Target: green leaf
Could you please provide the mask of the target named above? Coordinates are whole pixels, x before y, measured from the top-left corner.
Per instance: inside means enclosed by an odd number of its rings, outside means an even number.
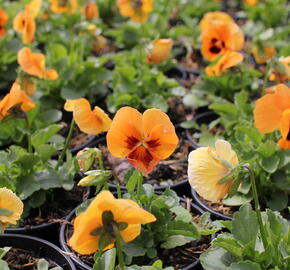
[[[170,209],[176,216],[175,220],[177,221],[180,220],[184,222],[188,223],[192,221],[192,216],[190,212],[181,206],[176,206]]]
[[[37,264],[37,269],[40,270],[48,270],[48,266],[49,266],[48,262],[44,259],[39,259],[38,263]]]
[[[240,259],[242,258],[243,252],[243,247],[239,245],[239,243],[231,236],[233,235],[225,234],[220,234],[212,243],[212,245],[221,247],[225,249],[231,253],[236,257]]]
[[[93,265],[93,270],[114,270],[115,268],[116,255],[116,251],[115,247],[104,252],[95,262],[94,267]]]
[[[8,253],[11,248],[12,247],[2,247],[4,248],[0,248],[0,260]]]
[[[217,112],[221,113],[225,113],[229,115],[236,116],[238,115],[238,113],[237,109],[233,104],[229,103],[224,103],[222,104],[213,104],[210,106],[210,110],[211,109]]]
[[[277,145],[274,141],[268,140],[268,141],[261,143],[257,149],[257,152],[261,154],[261,155],[265,157],[269,157],[273,155],[277,149]]]
[[[135,169],[129,178],[128,183],[127,181],[126,187],[128,191],[128,192],[132,193],[134,190],[139,180],[140,182],[142,177],[142,174],[138,171],[136,170]]]
[[[37,148],[44,144],[48,142],[51,137],[59,131],[62,127],[62,125],[53,124],[43,129],[37,130],[32,136],[32,145],[36,148]]]
[[[164,240],[166,241],[161,244],[161,248],[167,249],[171,249],[176,247],[178,246],[182,246],[192,241],[193,239],[194,238],[184,236],[182,235],[173,235],[168,237]]]
[[[122,249],[126,255],[134,257],[143,256],[146,254],[146,249],[139,245],[134,243],[135,242],[128,242],[130,243],[126,243],[122,248]]]
[[[232,263],[236,261],[236,259],[229,252],[222,248],[218,247],[211,247],[211,248],[206,251],[207,252],[202,253],[200,257],[200,261],[204,269],[209,270],[226,270],[231,264]]]
[[[46,111],[42,113],[43,117],[43,118],[49,121],[53,122],[57,122],[61,120],[62,118],[62,112],[59,110],[55,109],[51,109]]]
[[[270,173],[274,173],[278,168],[279,162],[280,162],[280,158],[277,156],[269,156],[271,157],[264,158],[260,158],[258,161],[260,165],[266,172]]]
[[[264,270],[260,268],[259,264],[255,263],[256,262],[246,261],[242,261],[240,262],[231,264],[229,268],[226,269],[229,270]]]
[[[273,192],[270,194],[270,198],[267,201],[267,206],[273,210],[276,211],[280,211],[286,208],[288,204],[288,197],[287,193],[286,193],[282,191],[276,191],[278,192]]]
[[[256,213],[254,212],[249,204],[244,204],[246,205],[241,206],[238,212],[235,213],[233,217],[232,224],[232,233],[235,239],[236,239],[242,244],[245,246],[249,244],[253,247],[254,247],[256,242],[258,231],[259,226],[258,223]]]
[[[5,261],[1,260],[0,261],[0,269],[3,270],[10,270],[7,263]]]
[[[0,216],[9,216],[14,212],[10,210],[5,208],[0,208]]]

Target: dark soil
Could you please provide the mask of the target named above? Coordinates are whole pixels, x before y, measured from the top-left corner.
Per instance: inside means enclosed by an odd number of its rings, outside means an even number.
[[[26,270],[37,270],[37,264],[40,258],[34,252],[21,249],[12,248],[6,255],[4,259],[8,264],[10,268],[10,270],[17,270],[21,269]],[[56,263],[46,258],[45,258],[47,261],[49,265],[49,269],[58,266]]]
[[[201,197],[199,197],[202,202],[208,207],[215,211],[225,215],[228,216],[232,217],[235,212],[238,211],[239,207],[237,206],[227,206],[223,204],[224,203],[217,201],[219,202],[214,202],[208,201],[204,199]]]
[[[21,221],[20,226],[32,226],[41,224],[49,222],[56,222],[54,221],[60,222],[62,218],[69,214],[73,209],[87,198],[88,194],[88,190],[82,187],[75,186],[71,191],[66,191],[62,189],[56,189],[52,195],[50,200],[45,203],[44,205],[39,208],[33,209],[30,210],[30,215],[26,218]]]

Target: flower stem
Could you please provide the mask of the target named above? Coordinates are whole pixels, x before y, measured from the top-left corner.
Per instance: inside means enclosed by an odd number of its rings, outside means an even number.
[[[125,270],[124,260],[122,251],[121,240],[122,239],[119,233],[119,231],[116,225],[113,225],[113,227],[114,233],[116,237],[116,241],[115,243],[118,259],[119,265],[119,269],[121,270]]]
[[[137,198],[139,202],[140,200],[140,199],[142,188],[143,180],[143,176],[139,171],[139,175],[137,185]]]
[[[260,229],[261,236],[263,243],[265,249],[268,245],[266,231],[264,227],[260,210],[260,205],[259,203],[257,190],[256,186],[255,177],[254,173],[249,164],[245,164],[244,167],[249,173],[252,187],[253,194],[255,206],[255,210],[256,212],[259,225]]]
[[[267,86],[269,74],[268,74],[269,72],[272,68],[272,64],[273,64],[271,60],[267,65],[266,67],[263,83],[262,91],[261,95],[262,93],[262,97],[265,93]]]
[[[70,127],[69,132],[66,139],[65,144],[60,156],[59,156],[55,169],[56,170],[58,169],[65,155],[67,149],[68,149],[71,138],[73,133],[73,128],[74,130],[75,122],[73,118],[70,125]]]
[[[25,115],[25,119],[27,130],[28,147],[28,152],[31,153],[32,153],[32,149],[31,134],[30,125],[29,120],[27,116],[28,115]]]
[[[116,186],[117,191],[117,195],[119,199],[123,197],[122,196],[119,182],[117,177],[116,174],[113,174],[114,179]]]

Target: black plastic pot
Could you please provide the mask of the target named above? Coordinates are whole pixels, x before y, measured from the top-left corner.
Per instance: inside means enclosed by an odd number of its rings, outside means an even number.
[[[65,232],[66,234],[67,225],[73,218],[75,214],[75,210],[74,210],[67,216],[66,221],[68,221],[62,224],[60,229],[59,240],[61,248],[67,253],[69,254],[73,254],[73,253],[71,249],[68,245],[67,246]],[[92,267],[88,265],[81,261],[78,257],[74,256],[70,257],[74,263],[79,269],[84,270],[92,270]],[[183,268],[179,270],[188,270],[199,269],[200,265],[199,260],[198,260]],[[191,211],[199,215],[202,215],[205,211],[201,209],[197,204],[191,203]],[[215,239],[215,234],[211,234],[211,240]],[[185,199],[181,198],[180,197],[180,201],[185,203],[186,201]],[[156,192],[160,194],[162,193],[160,192]]]
[[[61,222],[62,222],[66,219],[66,215],[57,222],[49,222],[38,225],[22,227],[18,227],[8,228],[4,231],[7,233],[12,234],[24,235],[28,235],[41,238],[46,240],[54,244],[59,245],[58,233],[60,226]],[[86,188],[84,199],[85,200],[89,198],[93,195],[93,193],[90,188]]]
[[[194,189],[191,189],[191,193],[194,200],[200,208],[201,208],[205,211],[210,212],[212,215],[212,219],[215,219],[232,220],[232,217],[227,215],[225,215],[221,213],[216,211],[209,207],[202,201],[200,197]]]
[[[17,248],[29,251],[31,251],[36,254],[41,258],[52,260],[65,270],[77,270],[70,258],[66,255],[56,246],[47,241],[35,237],[23,235],[11,234],[4,234],[0,236],[0,247],[8,247]]]

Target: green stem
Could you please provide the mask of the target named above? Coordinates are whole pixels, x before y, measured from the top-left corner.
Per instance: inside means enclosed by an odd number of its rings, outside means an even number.
[[[259,203],[257,190],[256,185],[254,172],[252,170],[249,164],[245,164],[244,167],[249,173],[252,187],[253,194],[255,206],[255,210],[256,212],[259,225],[260,229],[261,236],[265,250],[268,245],[266,231],[264,227],[260,210],[260,205]]]
[[[29,120],[27,116],[28,115],[25,115],[25,119],[27,130],[28,134],[27,132],[28,146],[28,152],[31,153],[32,153],[32,149],[31,134],[30,125]]]
[[[74,126],[75,126],[75,122],[73,118],[70,125],[70,127],[69,132],[66,139],[65,144],[60,156],[59,155],[58,161],[56,165],[55,169],[56,171],[59,167],[62,161],[69,146],[69,142],[70,143],[73,132]]]
[[[140,201],[141,191],[142,191],[143,177],[141,173],[139,172],[140,175],[139,176],[137,184],[137,200]]]
[[[121,240],[122,239],[119,233],[119,231],[116,225],[113,225],[114,234],[116,235],[116,240],[115,244],[118,258],[119,265],[119,269],[121,270],[125,270],[125,267],[123,255],[122,251]]]
[[[116,186],[117,192],[117,196],[119,199],[122,198],[122,195],[120,187],[119,181],[116,175],[117,174],[113,174],[114,179]]]
[[[267,87],[268,80],[269,74],[268,74],[269,72],[272,68],[272,64],[273,64],[271,60],[267,65],[266,67],[263,83],[262,92],[262,96],[264,95]]]

